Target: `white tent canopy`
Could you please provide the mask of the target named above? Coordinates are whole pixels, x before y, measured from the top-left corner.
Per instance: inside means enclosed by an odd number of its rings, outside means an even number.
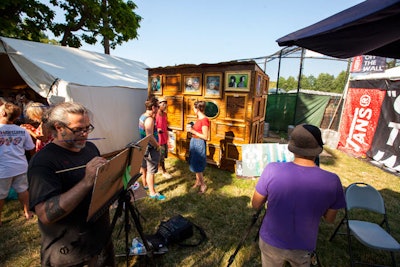
[[[54,100],[59,100],[79,102],[91,110],[94,115],[93,125],[96,127],[89,137],[102,138],[106,139],[93,141],[98,147],[103,155],[124,148],[129,142],[139,139],[137,125],[139,116],[145,110],[144,103],[147,97],[148,72],[144,63],[102,54],[71,48],[8,38],[0,37],[0,65],[4,75],[0,80],[0,87],[18,88],[20,81],[24,82],[41,96],[47,98],[50,103]]]

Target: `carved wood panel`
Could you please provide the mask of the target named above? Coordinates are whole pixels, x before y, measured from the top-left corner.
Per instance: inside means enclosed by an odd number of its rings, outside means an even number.
[[[242,142],[245,140],[246,129],[246,125],[244,124],[237,124],[220,122],[216,122],[216,137],[219,139],[229,139],[237,141]]]
[[[245,121],[247,102],[247,94],[227,93],[225,95],[225,105],[226,119],[228,119],[238,121]]]
[[[163,94],[180,93],[181,91],[181,76],[180,74],[177,74],[173,75],[166,75],[165,78],[165,83],[163,89]]]
[[[184,124],[183,119],[184,121],[184,109],[183,96],[167,96],[167,108],[168,122],[169,128],[176,130],[183,130]]]

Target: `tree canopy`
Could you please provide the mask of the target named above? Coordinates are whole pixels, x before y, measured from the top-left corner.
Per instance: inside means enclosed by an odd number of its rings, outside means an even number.
[[[47,30],[53,33],[55,37],[60,37],[59,43],[64,46],[77,47],[81,47],[83,42],[90,44],[96,44],[99,40],[102,43],[106,53],[109,54],[109,48],[113,49],[122,43],[138,37],[137,30],[140,26],[141,17],[134,12],[137,7],[132,1],[114,0],[50,0],[49,5],[45,5],[37,0],[3,0],[0,4],[0,34],[3,36],[36,41],[45,38],[44,33]],[[55,21],[55,10],[62,10],[64,17],[64,21]]]
[[[301,89],[305,89],[312,90],[329,92],[342,93],[346,82],[347,75],[347,71],[341,71],[336,78],[332,75],[327,73],[323,73],[319,74],[317,78],[312,75],[308,76],[302,75],[300,85]],[[285,89],[287,91],[297,89],[298,85],[298,80],[292,76],[287,77],[289,78],[279,77],[279,88]]]
[[[0,35],[2,36],[37,41],[44,37],[44,31],[50,27],[55,14],[48,6],[36,0],[2,0],[0,3]]]

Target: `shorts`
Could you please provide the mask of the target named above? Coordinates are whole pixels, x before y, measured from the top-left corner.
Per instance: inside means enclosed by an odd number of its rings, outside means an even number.
[[[10,188],[12,187],[17,193],[21,193],[27,190],[28,188],[28,184],[27,175],[28,174],[24,173],[22,174],[7,178],[1,178],[0,181],[0,199],[6,199],[9,193]]]
[[[259,237],[259,246],[261,251],[262,267],[279,267],[284,266],[284,263],[287,262],[293,267],[309,267],[311,263],[311,252],[304,250],[293,250],[281,249],[270,245],[266,243]]]
[[[151,146],[148,146],[143,159],[141,167],[148,170],[146,171],[153,174],[154,174],[158,172],[158,166],[160,159],[160,152],[155,148]]]
[[[164,145],[160,145],[160,162],[164,162],[165,160],[168,156],[168,145],[166,144],[162,144]]]

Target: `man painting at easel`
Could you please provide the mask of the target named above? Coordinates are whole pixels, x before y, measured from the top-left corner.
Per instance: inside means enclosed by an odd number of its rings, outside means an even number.
[[[28,176],[30,188],[30,209],[37,213],[39,229],[42,235],[41,248],[41,266],[115,266],[115,258],[113,246],[110,236],[106,234],[110,229],[110,220],[108,210],[94,222],[90,224],[86,221],[97,168],[105,164],[107,160],[101,157],[98,148],[92,143],[87,141],[89,134],[94,128],[90,121],[89,111],[79,103],[62,103],[52,108],[49,114],[47,125],[51,130],[54,137],[53,142],[47,145],[31,159],[28,170]],[[83,168],[73,168],[78,166],[86,166]]]

